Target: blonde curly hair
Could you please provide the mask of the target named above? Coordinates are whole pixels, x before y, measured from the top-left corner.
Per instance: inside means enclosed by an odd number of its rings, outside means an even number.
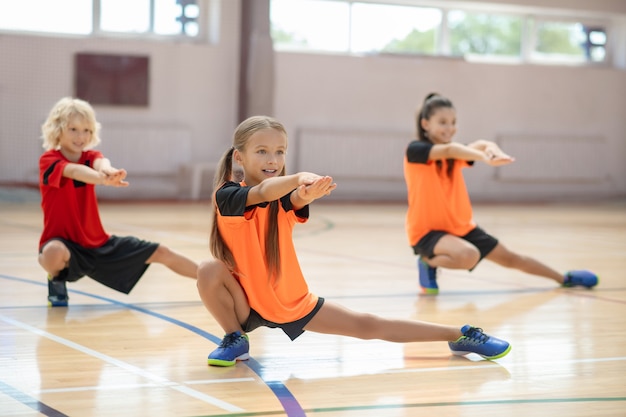
[[[47,119],[42,126],[42,136],[44,149],[49,150],[58,149],[61,133],[67,126],[72,117],[79,116],[88,124],[92,132],[90,140],[85,149],[93,148],[100,143],[99,133],[102,126],[97,121],[95,115],[95,111],[89,103],[80,99],[69,97],[64,97],[57,102],[51,110]]]

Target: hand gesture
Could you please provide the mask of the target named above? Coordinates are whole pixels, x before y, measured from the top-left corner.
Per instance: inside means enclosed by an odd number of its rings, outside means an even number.
[[[309,185],[323,177],[319,175],[309,172],[300,172],[296,175],[298,175],[298,185]]]
[[[127,173],[124,169],[117,169],[112,167],[110,168],[106,168],[101,170],[101,174],[104,174],[103,185],[117,187],[126,187],[130,184],[125,180]]]
[[[485,162],[491,166],[500,166],[508,164],[514,162],[515,159],[502,151],[495,143],[491,143],[485,148],[484,152],[486,156]]]
[[[314,200],[330,194],[337,186],[333,181],[332,177],[328,176],[316,176],[316,178],[305,176],[308,181],[300,184],[297,189],[298,197],[306,201],[312,201]],[[302,174],[308,174],[307,172]]]

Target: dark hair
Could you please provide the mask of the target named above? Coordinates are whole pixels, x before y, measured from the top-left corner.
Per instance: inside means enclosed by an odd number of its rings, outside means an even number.
[[[424,130],[421,123],[422,119],[427,120],[435,113],[435,111],[441,108],[450,108],[454,109],[452,102],[447,98],[437,93],[430,93],[425,98],[421,109],[418,111],[416,119],[417,134],[418,140],[433,143],[428,136],[428,132]],[[451,177],[454,166],[455,159],[447,159],[447,175]],[[437,160],[436,163],[438,170],[442,170],[442,164],[441,160]]]
[[[252,116],[240,123],[235,130],[233,138],[233,144],[223,155],[218,164],[214,179],[214,190],[218,190],[226,181],[234,181],[236,176],[232,168],[234,150],[243,151],[250,137],[259,130],[268,129],[273,129],[287,135],[284,126],[276,120],[267,116]],[[277,221],[278,209],[278,200],[270,202],[270,211],[265,244],[266,250],[266,262],[271,276],[280,277],[280,258]],[[231,251],[224,242],[219,232],[217,224],[217,207],[214,202],[213,222],[210,235],[210,251],[215,258],[223,261],[231,270],[235,270],[236,262]],[[278,176],[285,176],[286,168],[285,166]]]

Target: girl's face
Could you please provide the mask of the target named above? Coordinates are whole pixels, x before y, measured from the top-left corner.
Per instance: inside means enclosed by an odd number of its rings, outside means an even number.
[[[456,112],[454,108],[448,107],[441,107],[436,109],[429,119],[421,119],[422,128],[428,133],[428,137],[433,144],[441,144],[450,143],[457,130],[456,123]]]
[[[80,115],[74,115],[70,117],[66,126],[62,131],[59,140],[59,144],[61,152],[65,157],[74,162],[79,160],[84,148],[90,144],[93,133],[91,127],[87,121]]]
[[[267,128],[258,131],[251,135],[247,142],[243,151],[236,150],[233,156],[235,160],[243,169],[246,184],[250,186],[254,186],[266,179],[277,176],[284,170],[287,145],[287,138],[285,134],[277,130]]]

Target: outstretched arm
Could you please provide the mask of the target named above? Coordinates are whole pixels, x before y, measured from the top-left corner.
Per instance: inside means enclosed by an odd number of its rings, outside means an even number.
[[[128,182],[124,181],[127,174],[124,169],[117,169],[112,167],[109,160],[105,158],[99,158],[94,163],[94,168],[92,168],[82,164],[70,163],[66,165],[63,172],[63,176],[87,183],[98,185],[104,185],[118,187],[125,187],[129,185]]]
[[[504,165],[513,162],[514,158],[505,153],[495,142],[484,140],[478,140],[467,145],[468,147],[476,149],[484,152],[488,159],[485,162],[490,165],[495,166]]]
[[[324,176],[317,179],[312,183],[308,185],[300,185],[297,189],[293,191],[290,197],[294,209],[297,210],[302,208],[317,199],[330,194],[337,186],[333,181],[332,177],[328,176]]]
[[[301,172],[295,174],[269,178],[254,186],[249,190],[246,202],[247,206],[253,205],[265,202],[273,201],[278,199],[299,187],[313,184],[317,179],[321,178],[319,175],[307,172]]]
[[[493,166],[505,165],[514,161],[514,159],[500,150],[495,143],[487,141],[480,140],[467,145],[459,143],[453,142],[445,144],[437,144],[432,147],[429,156],[429,160],[454,159],[473,161],[481,161]]]

